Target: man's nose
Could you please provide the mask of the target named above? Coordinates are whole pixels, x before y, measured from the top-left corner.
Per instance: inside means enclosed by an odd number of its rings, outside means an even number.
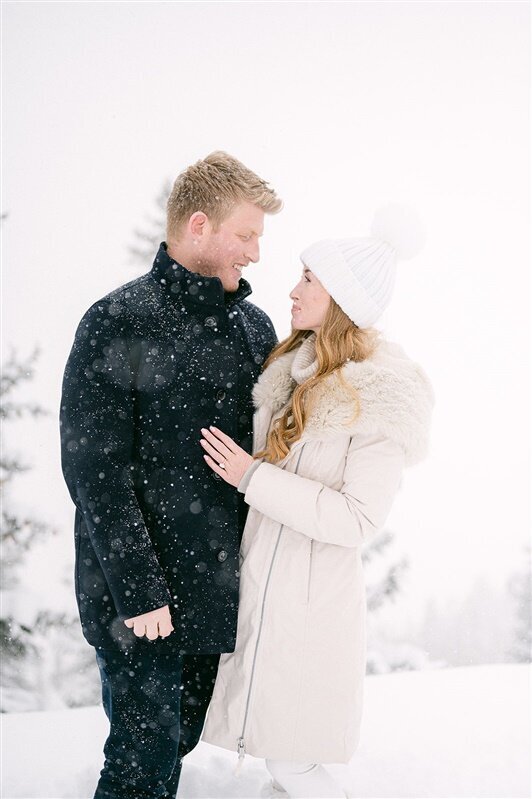
[[[259,241],[250,242],[246,248],[245,257],[250,261],[254,263],[258,263],[260,256],[260,250]]]

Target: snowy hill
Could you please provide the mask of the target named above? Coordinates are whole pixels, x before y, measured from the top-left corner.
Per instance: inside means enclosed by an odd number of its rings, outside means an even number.
[[[525,664],[504,664],[371,676],[366,680],[366,697],[361,746],[348,766],[329,766],[353,797],[404,797],[424,799],[431,797],[481,797],[518,799],[530,796],[530,670]],[[3,799],[88,799],[92,797],[102,759],[101,750],[107,731],[107,720],[101,708],[94,707],[65,711],[3,715]],[[240,777],[233,776],[237,755],[203,743],[185,760],[179,798],[258,797],[268,778],[262,761],[247,757]]]

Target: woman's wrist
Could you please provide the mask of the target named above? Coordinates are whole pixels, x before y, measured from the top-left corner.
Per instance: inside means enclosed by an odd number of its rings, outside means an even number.
[[[261,465],[262,461],[261,459],[257,460],[254,460],[248,467],[242,476],[237,488],[238,492],[245,494],[250,481],[253,475],[257,468]]]

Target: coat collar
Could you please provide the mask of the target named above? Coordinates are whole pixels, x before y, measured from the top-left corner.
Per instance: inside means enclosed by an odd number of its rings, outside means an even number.
[[[244,279],[240,279],[238,289],[234,292],[225,292],[219,277],[206,277],[188,270],[169,256],[166,243],[162,241],[154,261],[150,274],[159,284],[169,287],[170,293],[176,297],[203,306],[216,306],[225,308],[241,301],[252,293],[251,285]]]
[[[311,377],[316,373],[318,366],[315,347],[316,336],[313,332],[309,337],[304,340],[299,347],[291,364],[290,373],[296,383],[301,384]]]
[[[324,379],[313,391],[302,441],[316,438],[325,439],[341,435],[361,434],[382,436],[394,440],[403,449],[407,466],[416,463],[426,455],[431,414],[434,402],[432,387],[423,369],[408,357],[398,345],[382,340],[371,357],[361,362],[348,361],[342,368],[340,376],[336,373]],[[316,337],[307,337],[298,348],[277,358],[261,375],[253,390],[253,401],[257,410],[256,419],[263,428],[288,402],[297,384],[293,374],[299,379],[303,368],[312,365],[312,349]],[[356,390],[360,404],[360,414],[353,420],[356,407],[351,389]],[[265,429],[259,437],[265,441]]]

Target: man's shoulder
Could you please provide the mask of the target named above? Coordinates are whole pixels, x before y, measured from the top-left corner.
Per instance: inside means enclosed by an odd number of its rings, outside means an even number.
[[[101,298],[97,302],[108,305],[119,303],[123,305],[125,309],[136,311],[139,305],[144,303],[151,298],[159,298],[160,294],[160,288],[157,284],[151,277],[151,273],[148,272],[128,282],[117,287]]]
[[[155,281],[151,278],[150,273],[146,273],[126,283],[119,286],[92,303],[85,313],[83,319],[87,319],[102,314],[121,321],[122,323],[133,322],[146,317],[159,307],[161,301],[160,294],[160,288]]]

